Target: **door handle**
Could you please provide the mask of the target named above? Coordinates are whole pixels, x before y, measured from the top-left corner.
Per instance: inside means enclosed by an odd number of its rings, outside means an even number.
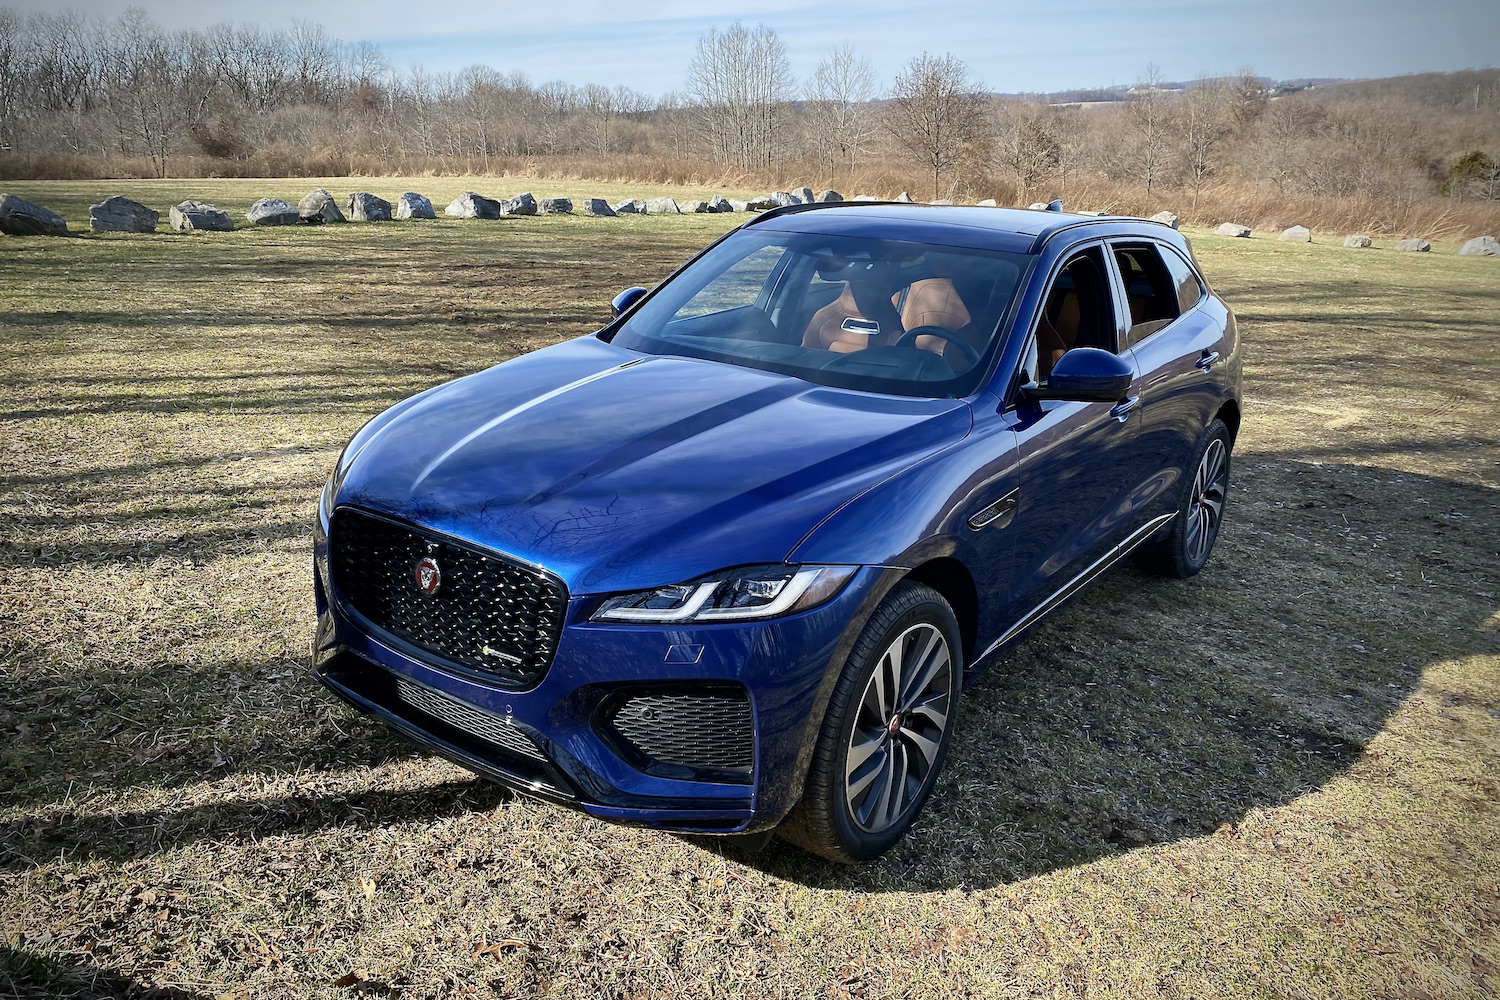
[[[1140,395],[1126,397],[1110,410],[1110,415],[1116,418],[1119,422],[1123,423],[1127,421],[1129,413],[1132,410],[1139,404]]]
[[[1212,365],[1218,361],[1220,356],[1217,352],[1205,351],[1204,355],[1195,362],[1195,367],[1202,370],[1207,371],[1211,370]]]

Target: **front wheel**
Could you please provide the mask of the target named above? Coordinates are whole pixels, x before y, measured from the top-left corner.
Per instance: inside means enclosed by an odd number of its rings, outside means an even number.
[[[1196,575],[1207,562],[1222,525],[1226,505],[1230,471],[1231,443],[1227,426],[1216,418],[1209,426],[1198,451],[1194,474],[1170,533],[1141,550],[1139,561],[1143,568],[1161,575],[1182,579]]]
[[[802,804],[782,831],[783,837],[831,860],[852,863],[876,857],[891,848],[911,826],[930,793],[943,764],[954,728],[962,667],[956,620],[949,605],[935,590],[913,581],[899,582],[874,613],[851,652],[831,698],[810,767]]]

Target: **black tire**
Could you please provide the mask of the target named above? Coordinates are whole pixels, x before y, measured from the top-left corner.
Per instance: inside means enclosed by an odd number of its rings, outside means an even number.
[[[1196,575],[1207,562],[1222,525],[1230,476],[1232,442],[1227,427],[1221,420],[1214,419],[1206,430],[1190,467],[1192,471],[1183,491],[1183,498],[1170,532],[1139,550],[1137,563],[1147,571],[1170,578],[1185,579]]]
[[[812,758],[801,804],[778,833],[789,841],[833,861],[851,864],[877,857],[891,848],[906,833],[930,794],[946,757],[956,720],[963,665],[958,626],[952,609],[938,592],[914,581],[902,581],[893,588],[870,618],[851,651],[831,697]],[[852,752],[862,758],[852,773],[848,766]],[[900,663],[886,656],[899,651]],[[892,675],[906,680],[887,684]],[[938,663],[946,655],[946,672]],[[891,789],[882,800],[881,787]]]

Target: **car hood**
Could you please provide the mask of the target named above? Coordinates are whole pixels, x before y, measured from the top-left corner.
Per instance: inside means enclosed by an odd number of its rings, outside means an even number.
[[[642,355],[587,337],[545,349],[437,388],[399,405],[355,438],[341,469],[337,503],[411,521],[536,564],[561,576],[573,593],[594,593],[662,585],[734,565],[782,561],[819,522],[865,489],[966,436],[973,420],[963,400],[894,397],[819,387],[796,378],[715,362]]]

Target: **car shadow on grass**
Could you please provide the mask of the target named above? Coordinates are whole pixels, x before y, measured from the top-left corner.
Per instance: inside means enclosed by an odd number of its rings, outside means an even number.
[[[0,944],[0,996],[10,1000],[143,1000],[206,1000],[208,995],[176,987],[150,986],[103,966],[45,952]]]
[[[954,745],[935,793],[911,834],[885,857],[854,869],[830,865],[780,841],[755,854],[726,853],[763,872],[816,887],[864,892],[987,888],[1142,847],[1231,830],[1250,811],[1283,805],[1345,774],[1420,682],[1427,666],[1470,655],[1500,653],[1494,617],[1499,579],[1492,540],[1500,536],[1500,493],[1486,486],[1368,466],[1311,463],[1267,455],[1239,455],[1227,526],[1209,568],[1193,581],[1161,580],[1126,565],[983,674],[964,695]]]
[[[1253,454],[1237,456],[1227,525],[1210,566],[1193,581],[1160,580],[1125,566],[994,665],[964,694],[956,742],[935,795],[909,837],[876,862],[854,868],[832,865],[779,841],[753,855],[722,844],[709,846],[772,875],[816,887],[872,892],[986,888],[1149,845],[1202,836],[1319,788],[1348,770],[1434,663],[1500,649],[1493,626],[1497,574],[1493,548],[1474,541],[1500,537],[1499,493],[1488,486],[1376,467]],[[40,806],[0,830],[0,866],[33,865],[64,856],[139,858],[195,840],[311,832],[344,824],[387,826],[494,808],[508,793],[480,781],[423,788],[222,799],[175,808],[75,814],[60,806],[61,793],[33,779],[21,807]],[[290,660],[268,664],[266,679],[245,675],[246,691],[284,682],[279,698],[298,702],[284,744],[259,748],[260,711],[242,712],[225,732],[207,727],[192,740],[231,748],[241,772],[341,765],[415,752],[370,726],[333,747],[321,727],[330,702]],[[89,759],[89,732],[63,729],[47,744],[11,748],[12,766],[54,771],[59,759]],[[118,787],[191,784],[195,757],[185,749],[119,775]],[[65,705],[99,689],[97,679],[79,673],[52,679],[48,696]],[[133,677],[121,671],[105,685],[126,697],[133,682],[146,697],[175,671],[165,667]],[[217,698],[231,703],[241,694],[208,687],[192,718],[217,719]],[[333,731],[347,709],[333,708]]]

